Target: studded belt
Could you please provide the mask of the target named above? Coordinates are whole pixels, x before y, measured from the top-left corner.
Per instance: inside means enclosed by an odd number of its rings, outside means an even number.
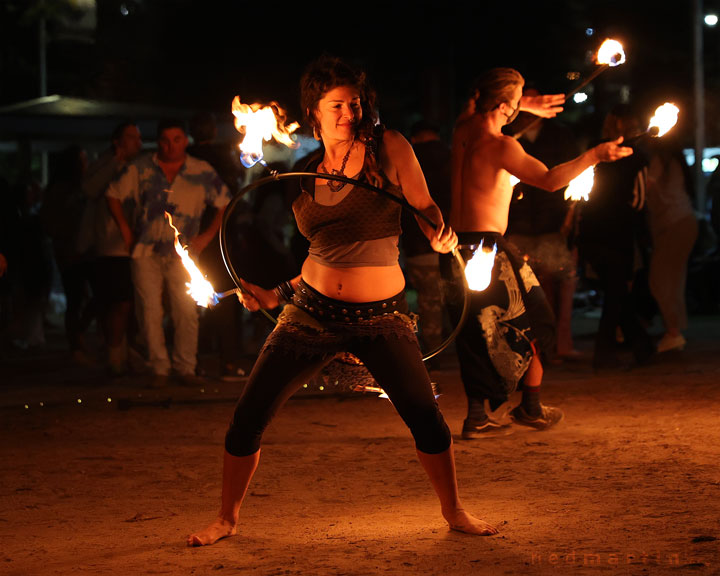
[[[408,314],[409,308],[403,291],[390,298],[384,300],[362,303],[346,302],[330,298],[322,294],[301,280],[293,296],[292,303],[319,320],[328,322],[347,323],[353,323],[370,320],[379,317],[391,315]]]

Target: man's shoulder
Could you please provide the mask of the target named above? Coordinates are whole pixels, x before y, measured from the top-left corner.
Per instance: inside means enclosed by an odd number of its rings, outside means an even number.
[[[502,134],[479,133],[472,136],[468,142],[468,149],[475,155],[480,154],[492,157],[498,156],[507,151],[512,150],[516,147],[520,147],[520,144],[513,137]]]
[[[140,174],[147,170],[157,166],[154,160],[154,153],[149,151],[148,152],[142,153],[130,162],[125,163],[122,171],[125,172],[135,170]]]
[[[185,163],[186,165],[186,169],[190,173],[194,173],[196,174],[209,172],[216,173],[215,169],[209,162],[205,160],[189,154],[187,154]]]

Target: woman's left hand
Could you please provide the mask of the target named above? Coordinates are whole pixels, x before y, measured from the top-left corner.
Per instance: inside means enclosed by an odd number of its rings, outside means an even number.
[[[450,226],[445,226],[441,225],[436,230],[434,235],[430,239],[431,246],[436,252],[443,253],[447,253],[453,251],[456,247],[458,243],[457,236]]]

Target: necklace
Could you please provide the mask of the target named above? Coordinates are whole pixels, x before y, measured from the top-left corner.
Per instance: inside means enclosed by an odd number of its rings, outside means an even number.
[[[354,144],[354,136],[351,144],[343,158],[340,170],[331,169],[330,174],[334,175],[345,176],[345,168]],[[333,192],[337,192],[343,188],[348,183],[334,180],[327,180],[327,185],[329,189]],[[323,168],[327,169],[324,162],[322,163]]]

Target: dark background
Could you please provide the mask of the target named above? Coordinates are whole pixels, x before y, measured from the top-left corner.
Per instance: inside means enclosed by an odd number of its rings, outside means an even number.
[[[236,93],[245,102],[276,100],[289,110],[291,118],[300,120],[297,83],[305,65],[324,51],[356,61],[366,69],[378,93],[381,118],[389,126],[405,131],[421,115],[439,124],[447,134],[472,81],[482,68],[511,65],[545,92],[567,91],[578,82],[567,78],[568,72],[587,76],[593,69],[592,56],[606,36],[622,41],[629,61],[599,76],[587,104],[569,104],[563,119],[593,133],[605,111],[625,97],[650,111],[666,99],[680,104],[686,119],[692,114],[693,62],[693,3],[689,1],[607,0],[572,0],[503,2],[425,1],[306,2],[284,3],[202,0],[6,0],[0,7],[2,60],[1,105],[38,97],[38,20],[44,16],[47,24],[47,93],[97,99],[212,110],[230,118],[230,104]],[[716,140],[720,28],[704,28],[705,75],[708,115],[708,146]],[[712,11],[715,1],[704,1],[705,12]]]

